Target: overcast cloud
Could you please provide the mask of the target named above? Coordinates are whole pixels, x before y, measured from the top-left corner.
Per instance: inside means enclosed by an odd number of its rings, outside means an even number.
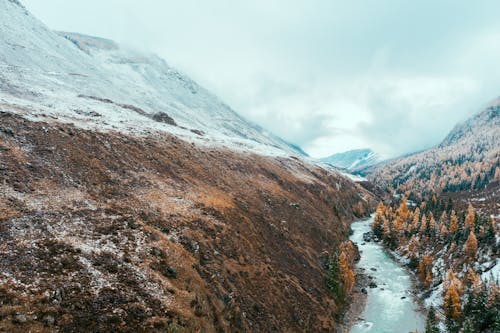
[[[388,0],[345,1],[319,0],[250,0],[246,1],[224,0],[199,1],[193,0],[172,1],[168,0],[22,0],[28,9],[53,29],[78,32],[109,38],[128,45],[158,54],[215,93],[242,115],[286,139],[301,146],[313,156],[319,157],[351,149],[369,147],[388,157],[428,147],[438,143],[457,122],[471,115],[500,94],[500,1],[442,1],[430,0],[410,1]]]

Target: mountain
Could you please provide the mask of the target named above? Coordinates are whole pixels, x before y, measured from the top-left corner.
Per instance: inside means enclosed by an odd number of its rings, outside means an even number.
[[[464,206],[469,201],[475,201],[475,205],[484,213],[499,214],[500,210],[497,200],[499,191],[500,171],[500,99],[497,99],[484,109],[454,128],[439,145],[431,149],[385,163],[365,171],[367,178],[385,188],[389,186],[402,193],[410,193],[419,200],[434,193],[459,198]]]
[[[447,136],[439,146],[439,147],[443,147],[455,145],[459,145],[462,141],[464,143],[467,141],[473,141],[485,146],[490,139],[493,145],[497,144],[497,149],[498,147],[498,135],[500,124],[500,98],[493,102],[483,111],[478,113],[469,119],[462,123],[457,125]]]
[[[417,289],[420,297],[427,308],[433,307],[443,316],[429,317],[428,323],[434,321],[446,326],[448,331],[465,331],[496,332],[500,315],[498,284],[500,276],[500,120],[500,98],[465,121],[455,126],[442,142],[434,148],[376,166],[368,170],[368,178],[382,188],[392,190],[392,196],[378,206],[372,226],[374,235],[411,270],[415,273]],[[455,313],[450,312],[450,302],[454,303]],[[450,301],[452,294],[456,294],[454,301]]]
[[[168,132],[196,142],[211,145],[238,147],[271,154],[300,154],[297,150],[279,138],[245,120],[215,96],[182,73],[171,67],[160,57],[124,48],[113,41],[74,33],[53,32],[27,12],[18,1],[2,0],[0,4],[0,61],[1,103],[15,104],[18,112],[40,120],[53,118],[82,127],[104,130],[116,130],[131,133]]]
[[[0,0],[0,301],[1,305],[0,332],[307,332],[336,332],[346,303],[340,294],[334,294],[327,281],[339,248],[345,249],[348,267],[354,264],[357,252],[347,241],[351,221],[368,215],[375,208],[373,195],[337,172],[311,162],[284,141],[243,119],[214,95],[158,57],[123,48],[112,41],[73,33],[53,32],[31,15],[18,1]]]
[[[356,149],[358,150],[353,150],[335,154],[321,159],[322,162],[332,165],[339,168],[345,169],[348,171],[353,171],[360,168],[375,164],[380,161],[380,157],[374,152],[370,149]]]

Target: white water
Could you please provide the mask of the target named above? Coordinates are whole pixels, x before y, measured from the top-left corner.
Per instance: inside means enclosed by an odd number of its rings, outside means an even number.
[[[350,333],[372,332],[377,333],[404,333],[417,330],[423,333],[425,325],[425,320],[413,298],[411,292],[412,285],[410,277],[406,271],[386,253],[380,244],[373,242],[364,242],[362,237],[364,233],[371,230],[370,225],[374,219],[353,223],[352,227],[354,234],[349,238],[359,247],[361,258],[357,266],[365,269],[365,273],[372,276],[378,288],[367,288],[368,294],[365,310],[361,316],[362,320],[355,324]],[[376,271],[370,269],[375,267]]]

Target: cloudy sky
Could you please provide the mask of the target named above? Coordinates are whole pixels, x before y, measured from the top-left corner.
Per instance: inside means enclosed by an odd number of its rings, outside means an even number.
[[[457,122],[471,115],[500,94],[500,1],[378,0],[302,0],[250,0],[246,1],[226,0],[197,1],[193,0],[22,0],[26,7],[52,29],[79,32],[113,39],[129,46],[156,53],[218,95],[242,115],[303,148],[313,156],[320,157],[351,149],[369,147],[387,157],[421,149],[437,144]]]

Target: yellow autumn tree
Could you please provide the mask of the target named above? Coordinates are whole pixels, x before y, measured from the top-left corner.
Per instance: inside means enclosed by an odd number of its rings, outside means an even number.
[[[446,290],[443,307],[445,312],[445,315],[454,319],[458,319],[460,315],[461,309],[461,302],[459,294],[455,284],[451,284],[447,290]]]
[[[458,230],[458,221],[456,215],[456,213],[453,209],[451,215],[450,220],[450,224],[449,231],[453,236]]]
[[[412,257],[419,251],[420,245],[418,239],[414,236],[416,235],[412,235],[412,236],[410,239],[408,247],[410,254]]]
[[[409,211],[407,205],[407,200],[405,196],[403,196],[398,210],[398,214],[400,217],[402,221],[407,221],[407,220],[409,216]]]
[[[474,230],[475,224],[475,212],[473,207],[471,203],[469,203],[468,208],[468,212],[465,221],[465,226],[466,230]]]
[[[427,219],[425,215],[425,213],[422,217],[419,231],[422,234],[424,234],[427,228]]]
[[[456,276],[452,269],[451,268],[448,272],[446,277],[443,283],[443,291],[445,292],[449,289],[451,285],[454,285],[459,295],[462,295],[464,291],[463,283]]]
[[[347,295],[348,295],[352,289],[354,285],[354,274],[352,270],[349,266],[349,262],[344,252],[342,251],[339,257],[339,267],[340,275],[344,290],[346,296]]]
[[[425,266],[422,260],[421,262],[420,260],[417,271],[419,279],[422,283],[424,281],[426,273],[425,270]]]
[[[443,211],[443,212],[440,219],[440,223],[443,224],[447,224],[448,221],[447,218],[448,220],[447,216],[446,211]]]
[[[478,289],[482,282],[480,277],[470,266],[467,273],[464,277],[464,283],[467,287],[472,289],[473,290],[478,290]]]
[[[384,215],[386,209],[383,203],[384,202],[379,202],[378,206],[377,204],[376,214],[381,216]]]
[[[424,285],[427,289],[428,288],[431,286],[432,282],[432,273],[429,271],[427,271],[424,283]]]
[[[420,209],[417,207],[415,210],[413,217],[412,230],[413,231],[419,230],[418,229],[420,222]]]
[[[419,263],[418,270],[418,275],[421,282],[426,288],[430,286],[432,283],[432,273],[433,261],[433,257],[431,256],[424,255]]]
[[[473,259],[476,257],[478,246],[477,239],[473,231],[471,230],[467,239],[464,245],[464,252],[469,259]]]
[[[447,235],[448,234],[448,230],[445,224],[443,223],[441,227],[440,234],[441,239],[444,239]]]
[[[434,217],[432,213],[430,213],[429,220],[429,230],[432,232],[434,232],[436,228],[436,222]]]

